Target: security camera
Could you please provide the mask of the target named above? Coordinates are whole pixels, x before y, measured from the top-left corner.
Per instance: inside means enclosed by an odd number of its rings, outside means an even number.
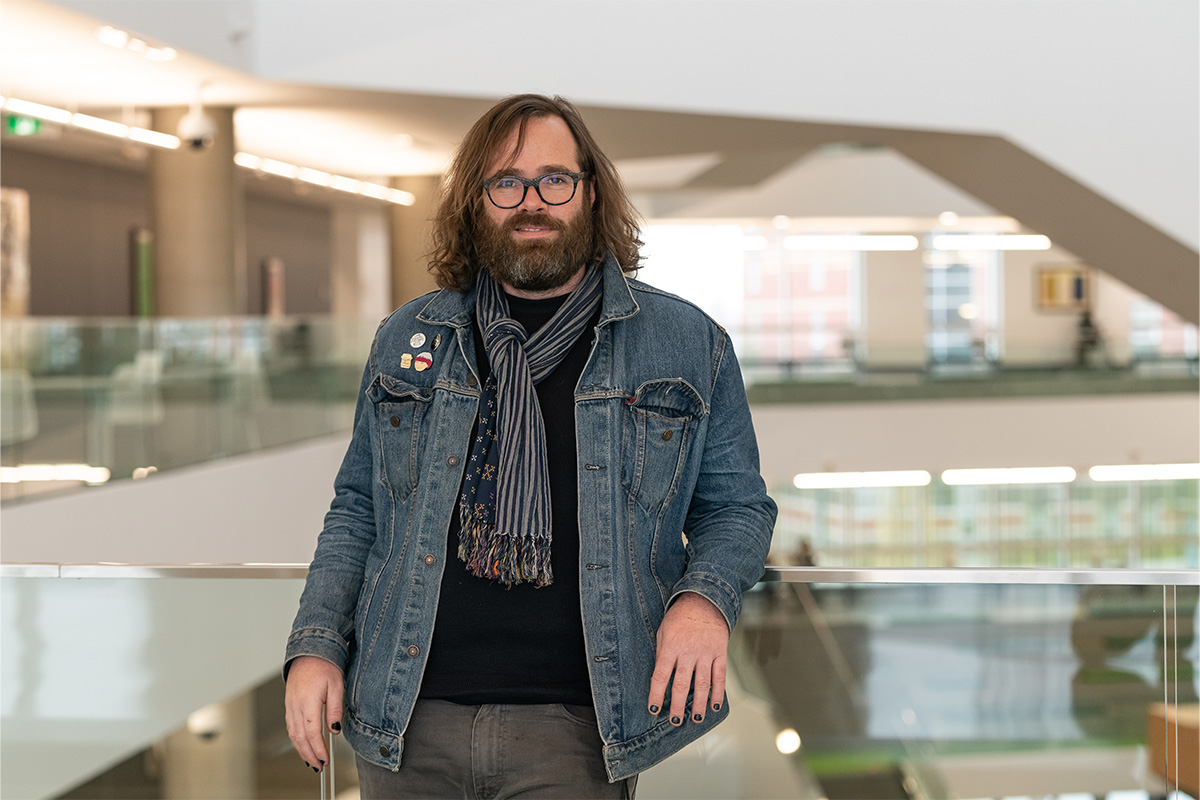
[[[216,131],[216,123],[199,108],[194,107],[181,118],[177,127],[177,134],[185,146],[194,151],[202,151],[212,147],[215,139]]]

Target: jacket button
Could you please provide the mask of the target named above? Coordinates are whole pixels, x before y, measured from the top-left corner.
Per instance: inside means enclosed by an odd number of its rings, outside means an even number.
[[[387,758],[390,754],[390,749],[386,746],[380,746],[379,751],[380,755]]]
[[[426,554],[423,559],[426,566],[433,566],[436,562],[436,557],[431,554]]]
[[[468,375],[466,381],[468,386],[475,387],[477,384],[477,378],[473,375]]]
[[[670,441],[673,436],[673,430],[666,430],[662,435],[662,439],[665,441]]]
[[[456,455],[452,455],[447,458],[447,464],[452,467],[457,465],[459,463],[459,459]]]
[[[406,651],[409,657],[416,657],[419,655],[420,651],[419,647],[415,645],[409,645]]]
[[[398,427],[400,424],[400,420],[398,416],[391,416],[390,420],[390,424],[394,427]]]

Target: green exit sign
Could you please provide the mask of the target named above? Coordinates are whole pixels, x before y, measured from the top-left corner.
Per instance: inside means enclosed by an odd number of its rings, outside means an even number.
[[[19,115],[6,115],[4,119],[4,128],[7,133],[14,136],[30,136],[38,134],[41,130],[42,125],[42,121],[34,117]]]

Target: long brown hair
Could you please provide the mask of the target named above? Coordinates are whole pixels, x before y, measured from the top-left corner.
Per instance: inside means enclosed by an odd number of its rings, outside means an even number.
[[[440,287],[462,291],[474,283],[480,266],[475,245],[476,226],[486,200],[482,185],[489,162],[513,130],[517,130],[516,152],[523,147],[528,120],[535,117],[558,116],[566,123],[576,143],[580,165],[595,194],[592,210],[595,235],[592,259],[597,261],[610,251],[624,271],[632,273],[637,270],[639,259],[638,216],[626,193],[616,168],[595,142],[574,105],[562,97],[522,94],[504,98],[473,125],[460,145],[444,178],[440,203],[432,221],[432,247],[429,257],[429,269]]]

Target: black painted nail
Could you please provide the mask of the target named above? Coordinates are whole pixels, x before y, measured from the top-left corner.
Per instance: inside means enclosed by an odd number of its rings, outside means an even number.
[[[649,708],[650,713],[655,714],[659,713],[659,707],[656,705],[651,704]]]
[[[307,767],[311,768],[311,764],[308,764],[310,763],[306,761],[304,762],[306,766]]]
[[[672,716],[670,720],[673,725],[680,725],[682,721],[679,716]]]
[[[333,722],[330,727],[331,727],[332,731],[337,732],[341,731],[342,727],[340,722]]]
[[[315,773],[319,773],[321,771],[316,767],[311,767],[311,768]]]
[[[721,707],[721,703],[717,702],[712,704],[712,707],[714,711],[719,711]]]
[[[696,722],[700,722],[703,720],[703,716],[701,714],[697,713],[693,715],[693,720]]]

